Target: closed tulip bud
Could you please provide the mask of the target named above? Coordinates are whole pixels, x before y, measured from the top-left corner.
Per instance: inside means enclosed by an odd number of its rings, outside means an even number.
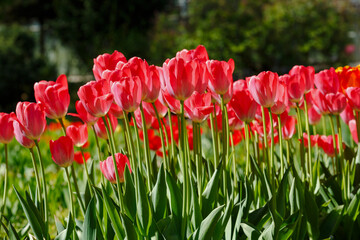
[[[244,122],[239,119],[232,108],[231,108],[229,104],[227,105],[227,109],[229,124],[229,130],[233,132],[242,129],[244,126]]]
[[[59,166],[62,167],[67,167],[71,165],[74,160],[74,146],[72,140],[69,136],[61,136],[60,138],[54,141],[52,139],[50,142],[50,153],[51,151],[53,161]]]
[[[265,108],[267,108],[272,107],[275,103],[275,102],[277,95],[277,90],[279,82],[278,74],[273,72],[267,71],[265,72],[261,72],[259,75],[250,77],[247,83],[248,87],[248,88],[254,99],[257,103]]]
[[[110,114],[119,119],[123,119],[124,117],[125,116],[123,111],[122,108],[115,103],[112,103],[112,104],[109,111]]]
[[[356,120],[354,119],[352,120],[350,120],[349,123],[348,123],[351,134],[352,137],[354,141],[358,144],[358,136],[357,131]]]
[[[155,123],[157,122],[156,118],[151,115],[147,109],[143,109],[145,120],[147,130],[148,129]],[[134,112],[135,118],[135,120],[137,127],[142,129],[143,128],[142,121],[141,112],[139,108]]]
[[[32,140],[38,140],[45,130],[46,126],[46,120],[45,113],[41,105],[36,103],[24,102],[19,102],[16,107],[16,116],[18,121],[22,126],[24,133],[26,137]]]
[[[311,95],[313,102],[313,106],[318,113],[322,115],[327,114],[329,114],[329,111],[327,102],[325,97],[321,92],[319,89],[315,89],[311,90]]]
[[[105,54],[100,55],[95,59],[94,60],[93,71],[95,78],[97,81],[103,79],[102,73],[106,70],[115,70],[116,66],[120,62],[126,63],[127,61],[125,57],[122,53],[115,50],[112,54],[105,53]]]
[[[305,93],[308,93],[312,88],[313,90],[315,73],[314,67],[310,66],[306,67],[301,65],[296,65],[290,70],[289,74],[292,75],[299,75],[301,79],[302,82],[304,82],[305,88]]]
[[[210,74],[210,78],[208,84],[208,86],[211,91],[221,95],[225,94],[228,90],[230,86],[230,85],[233,81],[233,77],[232,76],[234,69],[234,62],[231,58],[228,62],[224,61],[212,60],[208,60],[206,63],[208,70]]]
[[[110,85],[108,81],[104,79],[100,79],[102,80],[88,82],[88,83],[80,87],[77,93],[84,107],[92,116],[97,117],[101,117],[105,116],[108,112],[110,108],[113,101],[113,96],[110,90]]]
[[[224,104],[225,104],[229,103],[233,96],[234,87],[234,83],[231,83],[228,90],[224,95],[223,93],[223,98]],[[210,92],[212,96],[212,102],[216,102],[221,105],[221,95],[217,94],[218,93],[213,92],[209,89],[208,88],[208,92]]]
[[[291,139],[294,134],[295,134],[296,128],[296,122],[297,122],[295,117],[289,116],[286,120],[281,130],[282,130],[282,133],[283,139],[287,140]]]
[[[105,124],[102,118],[99,118],[97,122],[95,123],[94,128],[97,135],[99,137],[103,139],[108,139],[108,137]],[[111,124],[111,126],[109,126],[113,131],[114,132],[115,132],[118,122],[116,118],[113,115],[109,114],[106,116],[108,124]]]
[[[83,105],[81,101],[76,101],[75,106],[77,113],[69,113],[68,115],[76,117],[81,119],[82,121],[90,126],[94,125],[95,123],[98,119],[98,117],[95,117],[87,112]]]
[[[345,90],[346,96],[350,105],[354,110],[359,111],[360,111],[360,87],[350,87]]]
[[[333,67],[329,69],[327,71],[327,69],[315,74],[315,80],[314,80],[316,87],[320,90],[322,94],[332,93],[336,93],[339,91],[340,85],[338,77]]]
[[[330,112],[331,113],[337,115],[339,114],[345,109],[346,105],[347,104],[345,95],[339,92],[335,93],[329,93],[325,95],[325,98],[327,102],[327,106]]]
[[[14,120],[15,115],[13,112],[11,113],[10,114],[1,112],[0,115],[0,143],[2,143],[7,144],[11,142],[14,137],[13,118]]]
[[[208,118],[210,114],[213,110],[213,107],[211,103],[211,93],[204,93],[202,94],[195,91],[191,96],[191,97],[186,100],[185,99],[184,106],[186,116],[192,120],[194,122],[200,123],[204,121]]]
[[[166,117],[165,116],[166,114],[168,109],[167,107],[163,105],[159,99],[157,99],[154,103],[157,110],[160,118]],[[152,104],[151,103],[143,102],[143,106],[144,110],[146,110],[151,115],[156,118],[156,113],[154,108]]]
[[[234,83],[234,91],[233,98],[230,100],[229,105],[233,110],[238,118],[243,121],[247,123],[248,123],[255,119],[255,116],[258,105],[254,100],[252,96],[247,87],[247,83],[243,80],[239,80]]]
[[[345,123],[348,124],[351,120],[355,119],[353,110],[349,104],[348,102],[347,105],[345,109],[340,115],[340,116]]]
[[[47,117],[51,119],[59,119],[64,117],[68,111],[68,107],[70,103],[70,97],[68,89],[67,77],[63,74],[57,78],[56,82],[50,81],[42,81],[35,83],[34,88],[35,94],[35,98],[37,102],[42,104]]]
[[[291,75],[288,75],[290,76],[286,79],[286,83],[289,100],[296,103],[300,102],[300,101],[303,96],[305,92],[305,81],[301,76],[300,74],[295,74]]]
[[[284,83],[280,82],[278,86],[277,99],[276,97],[275,103],[271,108],[271,112],[277,115],[281,114],[285,111],[288,106],[288,100],[289,102],[288,96],[287,85]]]
[[[66,129],[66,135],[70,137],[72,140],[75,146],[79,147],[83,147],[87,141],[88,139],[88,132],[87,125],[85,124],[84,124],[76,126],[77,125],[69,125]]]
[[[16,120],[14,120],[13,123],[14,134],[15,138],[22,146],[27,148],[31,148],[35,146],[35,142],[27,137],[26,136],[24,132],[25,132],[23,128],[20,123]]]
[[[318,147],[322,148],[325,153],[326,154],[331,157],[334,157],[335,155],[335,153],[333,143],[333,137],[332,135],[328,136],[323,136],[325,135],[321,136],[320,136],[317,143],[318,145]],[[335,135],[336,140],[337,150],[338,152],[338,144],[337,135]]]
[[[180,101],[174,98],[168,93],[166,89],[162,89],[160,92],[159,98],[158,98],[162,104],[168,107],[172,113],[179,114],[181,113],[181,105]]]
[[[116,182],[116,176],[114,164],[112,155],[111,157],[110,155],[105,161],[100,162],[100,169],[106,179],[110,181],[111,183],[115,184]],[[119,178],[120,182],[124,182],[124,175],[125,165],[127,165],[131,174],[132,171],[130,165],[129,158],[125,155],[120,153],[116,153],[115,156],[116,163],[117,167],[117,171]]]
[[[322,115],[316,111],[317,110],[313,107],[309,108],[308,110],[309,124],[314,125],[318,124],[320,122]]]
[[[136,76],[134,77],[126,77],[122,78],[120,82],[115,82],[112,86],[111,90],[114,95],[114,99],[117,105],[118,105],[126,112],[134,112],[139,106],[141,101],[142,93],[141,95],[142,90],[140,78]]]
[[[151,103],[156,101],[159,95],[160,87],[160,74],[156,66],[153,65],[149,67],[149,77],[147,82],[143,83],[143,87],[145,85],[143,88],[143,92],[145,88],[146,93],[146,97],[142,100],[145,102],[149,102]]]

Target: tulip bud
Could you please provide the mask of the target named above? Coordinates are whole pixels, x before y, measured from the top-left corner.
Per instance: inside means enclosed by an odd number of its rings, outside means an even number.
[[[70,137],[68,136],[62,136],[57,140],[53,141],[52,139],[50,142],[50,151],[52,155],[52,158],[55,163],[61,167],[67,167],[71,165],[74,160],[74,146],[72,141]]]

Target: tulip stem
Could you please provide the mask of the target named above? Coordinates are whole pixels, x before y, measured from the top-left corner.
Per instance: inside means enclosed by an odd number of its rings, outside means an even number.
[[[265,158],[268,163],[268,172],[269,178],[271,175],[271,171],[270,167],[271,165],[270,160],[268,154],[268,147],[267,134],[266,123],[265,110],[263,106],[261,106],[262,115],[263,127],[263,149],[264,155],[263,153],[264,160]]]
[[[173,129],[171,116],[171,112],[169,108],[168,109],[168,118],[170,130],[171,150],[171,155],[174,159],[175,157],[175,143],[176,145],[173,133]],[[178,128],[179,130],[179,125]]]
[[[235,192],[237,187],[237,178],[236,163],[236,159],[235,148],[233,138],[233,134],[234,133],[230,132],[230,137],[232,152],[232,158],[233,156],[232,160],[233,176],[233,192],[235,196]]]
[[[228,123],[226,118],[227,114],[227,110],[226,110],[224,101],[224,97],[225,96],[221,95],[221,103],[222,119],[222,123],[223,149],[223,160],[222,158],[223,164],[223,190],[225,200],[227,197],[227,178],[226,174],[228,161],[228,145],[229,138],[227,133],[227,127]]]
[[[337,166],[338,160],[337,148],[335,134],[335,129],[332,117],[332,115],[329,115],[329,119],[330,121],[332,134],[333,140],[333,145],[335,157],[335,161],[333,165],[334,170],[334,174],[339,173],[339,170]]]
[[[42,179],[43,190],[44,200],[44,219],[46,227],[46,233],[48,230],[48,208],[47,193],[46,180],[45,176],[45,172],[44,168],[43,161],[41,154],[40,148],[37,140],[34,140],[34,142],[36,146],[38,154],[40,164]]]
[[[167,131],[166,126],[164,119],[165,118],[161,118],[161,120],[164,130],[163,129],[166,141],[166,148],[168,152],[168,167],[170,170],[170,164],[171,166],[170,162],[171,156],[170,145]]]
[[[100,163],[101,160],[101,150],[98,137],[95,130],[94,126],[92,124],[92,128],[95,138],[95,140],[97,148],[98,154],[98,159]],[[101,175],[101,181],[103,184],[104,185],[105,185],[104,178],[102,174]]]
[[[336,118],[338,130],[338,141],[339,147],[340,163],[340,173],[344,168],[343,162],[344,158],[343,153],[342,138],[342,135],[340,119],[340,115],[338,115],[340,114],[336,115]]]
[[[306,176],[307,175],[306,173],[305,160],[304,145],[304,141],[302,127],[302,121],[301,116],[300,109],[297,105],[296,109],[298,121],[297,123],[298,127],[298,136],[300,140],[301,138],[300,145],[300,158],[301,164],[303,171],[304,176],[303,174],[304,179],[302,180],[305,180]],[[308,136],[308,140],[310,141],[310,136]],[[304,181],[304,185],[305,183],[305,181]]]
[[[64,119],[60,118],[58,119],[57,119],[60,124],[62,128],[63,133],[66,137],[66,130],[65,126],[63,122],[63,120]]]
[[[289,147],[290,143],[289,145],[289,140],[285,140],[286,146],[286,156],[288,167],[290,167],[290,145]]]
[[[212,118],[213,118],[211,122],[212,126],[212,131],[214,136],[213,138],[214,156],[214,168],[216,169],[219,163],[219,157],[218,140],[218,136],[217,123],[216,110],[216,106],[214,102],[213,107],[214,105],[214,110],[212,114]]]
[[[93,184],[91,183],[91,179],[89,175],[89,170],[88,172],[87,164],[83,149],[84,148],[80,147],[81,155],[82,153],[83,162],[85,170],[87,177],[87,181],[88,183],[91,196],[92,198],[93,194]]]
[[[273,177],[274,157],[274,131],[273,122],[273,118],[270,107],[268,110],[270,119],[271,131],[271,138],[270,155],[270,177],[273,187],[275,187],[274,182],[275,179]]]
[[[163,129],[159,114],[155,104],[153,102],[152,104],[155,111],[156,116],[159,126],[159,131],[161,140],[163,155],[163,160],[165,169],[169,170],[169,168],[167,158],[166,146],[165,145],[164,138]],[[165,130],[166,132],[166,129]]]
[[[309,180],[310,186],[311,189],[313,186],[312,161],[312,151],[311,142],[310,138],[311,138],[310,132],[309,121],[308,111],[306,98],[304,95],[304,110],[305,118],[306,130],[308,137],[308,167],[310,182]]]
[[[5,158],[5,168],[4,185],[3,199],[2,202],[0,220],[4,214],[4,210],[6,205],[7,192],[8,180],[8,144],[4,144]]]
[[[105,127],[107,132],[108,137],[110,140],[110,148],[113,161],[113,165],[114,165],[117,187],[118,201],[121,208],[121,196],[120,185],[120,181],[118,169],[116,160],[115,156],[115,152],[114,148],[113,143],[111,140],[111,135],[109,125],[105,116],[102,117],[102,118],[104,122]],[[123,211],[122,207],[121,209],[120,207],[120,211]]]
[[[282,136],[282,132],[281,119],[280,114],[277,115],[278,121],[278,128],[279,144],[279,149],[280,165],[280,176],[282,180],[284,172],[284,168],[283,151]]]
[[[198,124],[195,122],[193,122],[193,146],[194,160],[196,164],[196,174],[198,190],[198,197],[200,209],[201,209],[202,203],[202,196],[201,198],[202,191],[202,187],[201,164],[201,160],[199,154],[199,146],[198,142],[199,140],[198,129]]]
[[[35,155],[33,149],[34,148],[29,148],[30,154],[31,152],[31,157],[32,161],[35,174],[36,181],[37,187],[37,191],[38,197],[40,204],[42,201],[41,191],[41,187],[40,180],[38,170],[35,159]],[[41,210],[43,210],[42,208]]]
[[[71,184],[69,173],[67,167],[64,168],[67,178],[68,182],[69,193],[69,197],[71,206],[71,210],[69,211],[71,211],[73,220],[76,225],[75,220],[75,209],[73,199],[73,193],[72,189]],[[75,233],[76,235],[75,228],[73,231],[73,239],[76,239]],[[70,219],[67,220],[70,221]]]
[[[148,190],[150,192],[152,187],[152,183],[151,179],[153,171],[152,170],[152,166],[150,157],[149,142],[147,130],[145,117],[143,107],[141,101],[140,105],[140,109],[142,122],[142,126],[144,138],[144,148],[146,163],[147,172]],[[135,121],[135,117],[134,120],[134,125],[136,124]]]
[[[134,172],[136,176],[137,172],[136,170],[138,166],[137,165],[138,161],[140,164],[140,170],[142,173],[141,162],[140,142],[138,130],[136,126],[134,126],[135,130],[135,135],[137,147],[137,155],[138,159],[136,159],[135,154],[134,144],[132,134],[130,129],[129,120],[126,115],[124,119],[125,121],[126,131],[128,135],[128,138],[131,152],[132,160],[132,166],[133,166],[135,170]],[[134,123],[135,121],[135,117],[133,112],[131,112],[130,116],[133,117]],[[137,179],[136,177],[135,180]]]
[[[246,121],[245,123],[245,134],[246,150],[246,163],[245,174],[248,178],[249,175],[250,169],[250,155],[249,138],[249,125]]]

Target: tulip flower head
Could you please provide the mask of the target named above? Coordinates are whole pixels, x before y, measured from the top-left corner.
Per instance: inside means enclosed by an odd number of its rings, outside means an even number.
[[[30,139],[24,134],[24,130],[21,124],[16,120],[14,120],[13,123],[14,134],[15,138],[23,147],[28,148],[32,148],[36,145],[35,144],[34,140]]]
[[[277,95],[277,91],[279,82],[278,74],[273,72],[267,71],[265,72],[261,72],[259,75],[250,77],[248,80],[247,85],[248,83],[248,88],[254,99],[257,103],[265,108],[268,108],[274,106]]]
[[[122,78],[119,82],[115,82],[112,86],[111,90],[114,95],[114,99],[116,104],[122,108],[125,112],[134,112],[139,106],[141,101],[142,93],[141,81],[140,81],[139,77],[135,76],[136,77],[126,77]]]
[[[111,183],[115,184],[116,182],[115,168],[114,165],[113,158],[114,157],[110,156],[105,160],[100,162],[100,169],[106,179],[110,181]],[[117,170],[119,177],[120,182],[124,182],[124,175],[125,165],[127,165],[131,174],[132,171],[130,165],[129,158],[125,155],[120,153],[116,153],[115,156],[116,163],[117,167]]]
[[[301,65],[296,65],[290,70],[289,75],[298,75],[301,83],[304,83],[304,87],[305,93],[308,93],[312,88],[313,90],[315,73],[314,67],[310,66],[306,67]]]
[[[115,50],[112,54],[105,53],[105,54],[100,55],[95,59],[94,60],[93,71],[95,78],[97,81],[103,79],[102,73],[106,70],[115,70],[116,66],[120,62],[126,63],[127,61],[125,57],[122,53]]]
[[[210,114],[213,110],[213,107],[211,103],[211,93],[206,93],[202,94],[195,91],[191,96],[191,97],[186,100],[185,99],[184,106],[186,116],[192,120],[194,122],[200,123],[204,121],[208,118]]]
[[[224,95],[228,90],[230,86],[230,85],[233,81],[233,77],[232,76],[234,69],[234,63],[233,59],[229,59],[229,61],[208,60],[206,63],[208,70],[210,74],[210,78],[208,84],[208,86],[211,91],[216,93],[220,95]]]
[[[357,111],[360,111],[360,87],[350,87],[346,89],[345,92],[349,103],[352,108]]]
[[[15,115],[13,112],[11,113],[10,114],[1,112],[0,115],[0,143],[2,143],[7,144],[11,142],[14,137],[14,132],[13,123]]]
[[[85,124],[83,124],[78,126],[74,125],[69,125],[66,129],[66,135],[70,137],[72,140],[75,146],[79,147],[83,147],[87,141],[88,139],[88,132],[87,125]]]
[[[52,158],[55,163],[61,167],[67,167],[71,165],[74,160],[74,145],[72,139],[68,136],[61,136],[60,138],[54,141],[52,139],[50,142],[50,151],[52,155]]]
[[[339,91],[340,85],[338,77],[333,67],[322,71],[316,74],[315,75],[315,80],[314,80],[316,87],[320,90],[322,94],[332,93],[336,93]]]

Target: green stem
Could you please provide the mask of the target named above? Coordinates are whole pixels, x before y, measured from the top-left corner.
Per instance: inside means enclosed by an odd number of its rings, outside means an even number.
[[[340,171],[341,173],[344,168],[343,162],[344,158],[343,154],[342,137],[341,125],[340,120],[340,115],[336,115],[336,118],[338,130],[338,141],[339,147],[340,163]]]
[[[289,140],[284,141],[286,142],[286,153],[287,163],[290,168],[290,151]]]
[[[217,126],[218,126],[217,122],[216,109],[216,105],[214,102],[213,107],[214,107],[213,116],[213,127],[214,135],[215,137],[213,138],[215,151],[214,152],[215,156],[214,161],[214,168],[216,168],[219,164],[219,154],[218,137],[218,131]]]
[[[87,181],[88,183],[91,196],[93,196],[93,184],[91,183],[91,179],[89,175],[89,170],[88,172],[87,164],[83,149],[81,146],[80,149],[83,159],[83,162],[85,170],[87,177]]]
[[[4,144],[5,158],[5,168],[4,185],[3,199],[2,202],[0,219],[0,221],[4,213],[4,211],[6,204],[7,193],[8,181],[8,170],[9,172],[8,165],[8,144]]]
[[[335,157],[335,164],[333,164],[334,169],[334,173],[339,173],[338,170],[339,172],[338,166],[337,168],[338,158],[336,142],[335,133],[335,129],[332,117],[332,115],[329,115],[329,119],[331,126],[332,135],[333,139],[333,145]]]
[[[280,164],[280,176],[282,180],[284,172],[284,167],[283,152],[282,135],[282,128],[280,115],[281,114],[277,115],[278,121],[278,128],[279,144],[279,148]]]
[[[172,155],[170,148],[170,140],[169,140],[167,131],[166,126],[164,119],[165,118],[161,118],[161,121],[164,128],[163,130],[165,135],[166,143],[166,149],[168,152],[168,168],[170,169],[171,164],[170,162]]]
[[[304,108],[305,118],[306,130],[308,137],[308,167],[310,182],[309,180],[310,186],[311,189],[313,187],[312,164],[313,166],[312,159],[312,150],[310,138],[311,135],[310,134],[309,120],[308,113],[307,104],[305,94],[304,97]]]
[[[271,138],[270,155],[270,177],[273,187],[275,187],[274,182],[275,182],[273,176],[274,161],[274,134],[273,119],[270,107],[268,110],[270,119],[271,131]],[[266,129],[265,130],[266,132]]]
[[[298,136],[300,140],[301,138],[300,144],[299,142],[300,148],[300,156],[301,164],[303,171],[303,180],[305,185],[306,172],[305,161],[304,145],[304,141],[302,127],[302,121],[301,116],[300,109],[297,105],[296,109],[298,121],[297,123],[298,127]],[[308,141],[310,141],[310,136],[308,136]]]
[[[264,107],[261,106],[262,115],[263,127],[263,156],[265,160],[264,162],[267,161],[268,167],[268,169],[267,167],[269,177],[271,176],[271,172],[270,165],[271,165],[270,160],[268,154],[268,144],[267,137],[266,120]]]
[[[222,125],[223,147],[222,152],[223,150],[223,157],[222,162],[223,160],[223,190],[225,200],[227,197],[227,175],[225,174],[227,170],[228,158],[228,141],[229,141],[227,133],[227,129],[228,123],[226,119],[227,111],[225,107],[224,98],[222,94],[221,96],[221,101],[222,121]]]
[[[198,190],[198,197],[200,209],[201,209],[202,201],[201,202],[202,196],[201,198],[202,191],[202,187],[201,164],[201,160],[199,155],[199,151],[198,147],[199,147],[198,141],[199,141],[198,129],[198,124],[194,122],[193,123],[193,142],[194,156],[194,160],[196,164],[196,174]]]
[[[136,125],[134,126],[135,130],[135,135],[137,147],[137,160],[135,157],[135,151],[133,139],[132,134],[130,128],[129,120],[126,115],[124,119],[127,135],[129,142],[131,153],[130,151],[132,158],[132,165],[135,170],[136,170],[138,166],[137,165],[139,161],[141,167],[141,154],[140,150],[141,150],[140,146],[140,142],[138,130]],[[135,119],[134,113],[132,111],[131,115],[133,118],[134,124],[136,120]],[[140,166],[140,170],[142,173],[142,169]],[[134,171],[135,174],[137,174],[137,171]]]
[[[246,150],[246,163],[245,174],[248,178],[250,170],[250,155],[249,138],[249,124],[245,122],[244,125],[245,123],[245,134]]]
[[[162,125],[159,114],[157,110],[156,106],[153,102],[152,104],[155,111],[156,117],[158,121],[159,127],[159,131],[161,140],[163,155],[163,160],[165,169],[169,170],[168,162],[167,157],[166,146],[165,146],[163,130]],[[166,132],[166,129],[165,130]]]
[[[73,199],[73,193],[72,189],[71,184],[69,173],[67,167],[64,168],[67,178],[68,181],[69,195],[71,206],[71,210],[70,210],[72,214],[72,217],[75,224],[75,209]],[[76,233],[73,229],[73,239],[76,239],[75,233],[76,235]],[[70,220],[71,219],[67,220],[70,221]]]
[[[98,137],[95,130],[94,126],[93,125],[92,128],[95,138],[96,145],[98,154],[98,159],[100,163],[101,160],[101,150]],[[104,186],[105,186],[105,183],[103,175],[101,173],[101,181]]]
[[[171,116],[171,112],[169,108],[168,109],[168,118],[170,130],[171,147],[171,155],[174,159],[175,157],[175,143],[176,145],[173,133],[173,129]],[[179,125],[178,128],[180,127]]]
[[[153,171],[152,170],[152,166],[150,157],[149,142],[147,130],[145,117],[143,107],[141,102],[140,107],[140,109],[142,121],[142,126],[144,138],[144,148],[146,163],[147,172],[148,190],[150,192],[152,187],[152,183],[151,179]],[[135,122],[135,119],[134,120]]]
[[[42,202],[41,189],[40,179],[39,175],[38,170],[35,159],[35,155],[33,149],[34,148],[29,148],[30,154],[31,152],[31,157],[32,161],[35,174],[36,182],[37,186],[37,190],[38,198],[40,203]]]
[[[232,161],[233,175],[233,191],[234,195],[233,195],[234,197],[237,186],[237,180],[236,163],[236,159],[235,148],[233,139],[233,135],[231,131],[230,133],[230,138],[233,157]]]
[[[214,168],[216,168],[218,164],[217,159],[217,145],[216,147],[217,142],[216,137],[216,133],[214,127],[214,113],[211,113],[210,116],[210,124],[211,130],[212,142],[213,148],[214,160],[213,164],[214,162]]]

